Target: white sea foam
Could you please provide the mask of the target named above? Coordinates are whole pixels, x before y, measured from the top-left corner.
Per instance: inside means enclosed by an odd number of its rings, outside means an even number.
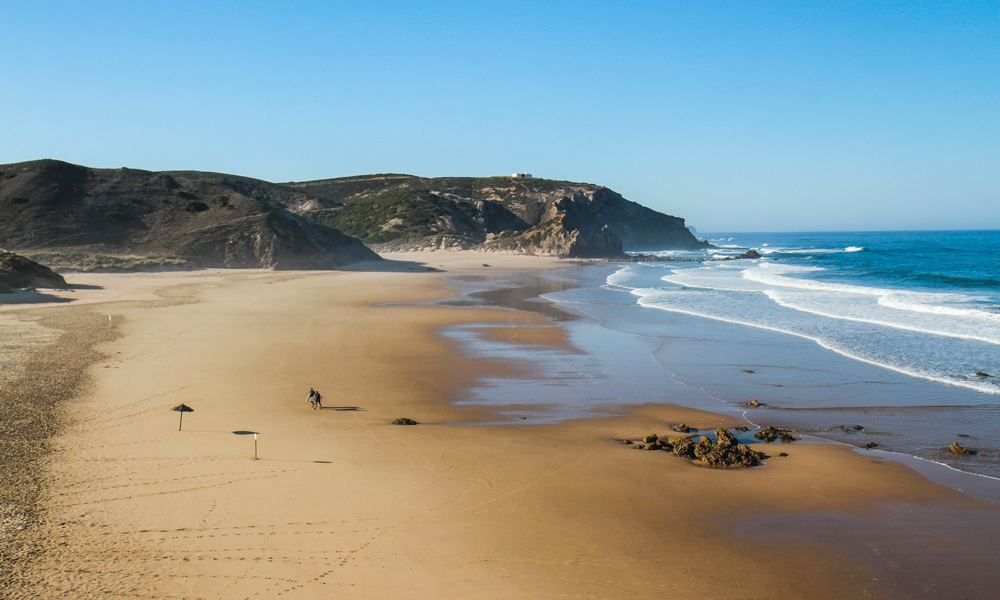
[[[1000,393],[999,382],[972,377],[975,372],[1000,361],[1000,316],[974,306],[983,299],[974,296],[954,293],[915,292],[803,278],[822,276],[821,268],[766,262],[748,264],[743,261],[712,263],[694,267],[648,265],[644,272],[620,269],[607,280],[637,296],[641,306],[697,316],[799,336],[849,358],[912,376],[993,394]],[[664,272],[662,286],[656,286],[653,275]],[[984,343],[990,346],[969,346]]]
[[[801,330],[795,326],[793,321],[771,323],[760,320],[739,318],[734,315],[728,315],[683,306],[676,298],[665,298],[662,290],[648,289],[634,289],[631,293],[639,297],[638,303],[640,306],[694,316],[786,334],[809,340],[824,348],[847,358],[890,370],[909,376],[974,390],[990,394],[1000,394],[1000,389],[987,380],[970,379],[945,375],[941,369],[923,368],[896,360],[890,360],[886,357],[867,354],[823,336]]]
[[[844,252],[848,252],[850,253],[857,252],[865,250],[865,248],[863,247],[853,246],[849,246],[844,249]]]
[[[606,279],[608,285],[625,289],[633,289],[626,284],[634,277],[634,274],[637,269],[631,265],[627,265],[610,274]]]
[[[802,312],[835,319],[840,319],[929,334],[981,341],[992,344],[1000,344],[1000,315],[968,306],[976,297],[950,293],[911,292],[790,277],[789,274],[813,274],[823,270],[815,267],[762,263],[748,269],[728,264],[692,269],[675,269],[662,280],[678,285],[715,291],[756,292],[763,294],[780,306]]]

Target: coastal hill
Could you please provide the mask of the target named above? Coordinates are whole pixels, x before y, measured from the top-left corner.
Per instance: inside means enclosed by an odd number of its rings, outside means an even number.
[[[709,245],[696,239],[679,218],[666,215],[627,200],[614,191],[597,185],[526,177],[431,178],[394,174],[372,175],[302,182],[275,183],[229,174],[188,171],[153,172],[135,169],[93,169],[50,159],[0,166],[0,247],[18,252],[57,268],[136,268],[184,266],[293,269],[334,268],[356,261],[378,258],[372,250],[455,248],[581,258],[618,258],[627,250],[696,249]]]
[[[290,209],[358,237],[377,249],[428,248],[452,247],[497,250],[566,257],[619,257],[624,250],[697,249],[709,246],[693,237],[681,218],[666,215],[624,199],[620,194],[599,185],[525,177],[467,177],[425,178],[407,175],[387,174],[286,184],[288,188],[306,196]]]
[[[0,166],[0,248],[13,250],[57,268],[91,268],[124,269],[163,267],[206,267],[308,269],[328,269],[363,260],[379,259],[377,255],[356,239],[292,213],[277,205],[243,195],[232,187],[205,179],[194,179],[134,169],[94,169],[53,160],[42,160]]]

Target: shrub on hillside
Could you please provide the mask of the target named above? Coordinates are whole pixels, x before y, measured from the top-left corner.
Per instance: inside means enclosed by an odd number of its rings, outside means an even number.
[[[184,210],[191,213],[202,212],[208,210],[209,206],[205,203],[201,201],[195,200],[190,200],[185,206]]]

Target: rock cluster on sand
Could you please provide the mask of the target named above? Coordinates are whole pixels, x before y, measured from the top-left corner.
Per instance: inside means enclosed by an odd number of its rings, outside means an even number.
[[[771,443],[780,439],[781,442],[786,443],[794,442],[796,439],[787,431],[778,429],[772,426],[763,428],[754,433],[754,437],[767,443]]]
[[[15,288],[26,288],[30,287],[43,288],[54,288],[61,289],[66,288],[67,284],[63,277],[45,266],[12,252],[0,251],[0,293],[10,293]]]
[[[708,436],[702,436],[695,442],[692,438],[683,436],[671,436],[666,441],[653,434],[647,435],[641,443],[635,444],[635,448],[650,451],[660,450],[670,452],[677,456],[688,458],[696,463],[718,468],[742,468],[757,465],[766,455],[754,450],[739,442],[731,432],[724,428],[720,428],[715,431],[717,440],[713,442]]]
[[[397,425],[415,425],[420,424],[412,419],[406,418],[398,418],[390,422],[390,424]]]

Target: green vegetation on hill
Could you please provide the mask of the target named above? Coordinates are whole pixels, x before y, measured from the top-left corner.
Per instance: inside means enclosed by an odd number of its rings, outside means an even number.
[[[705,245],[694,238],[681,220],[628,201],[611,190],[593,184],[511,176],[427,178],[389,173],[302,182],[274,183],[236,175],[190,171],[151,172],[134,169],[93,169],[56,161],[36,161],[0,167],[0,236],[25,250],[101,246],[101,252],[112,255],[142,249],[142,253],[233,265],[274,264],[276,255],[311,255],[300,264],[329,264],[322,248],[350,246],[340,232],[381,248],[477,248],[561,256],[620,257],[624,249],[700,248]],[[351,260],[366,258],[357,239]]]

